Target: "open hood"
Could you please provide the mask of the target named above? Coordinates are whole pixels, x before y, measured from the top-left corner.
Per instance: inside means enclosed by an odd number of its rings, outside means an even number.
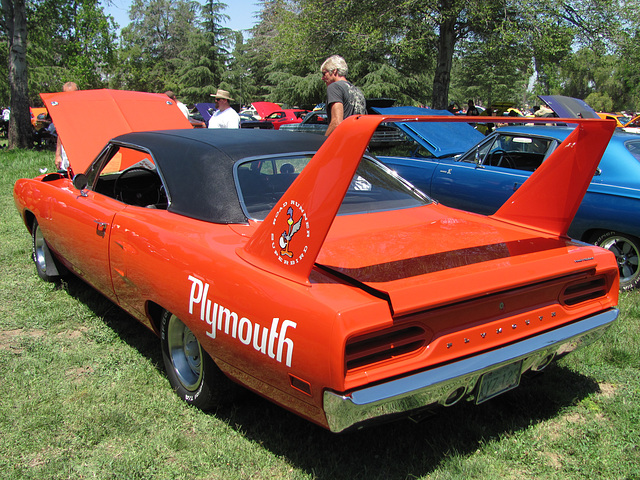
[[[163,94],[159,94],[104,89],[40,94],[48,110],[69,159],[71,170],[76,173],[84,172],[110,139],[125,133],[151,130],[192,128],[191,124],[173,101]],[[77,114],[84,111],[84,115]]]
[[[408,122],[399,122],[395,124],[404,132],[423,146],[437,158],[448,157],[464,153],[484,138],[483,134],[466,123],[452,122],[424,123]],[[417,107],[404,106],[387,108],[371,107],[374,112],[387,115],[429,115],[454,116],[450,112],[443,110],[436,110]]]
[[[194,106],[203,118],[204,122],[208,124],[209,121],[213,113],[216,109],[215,103],[198,103]]]
[[[282,109],[280,105],[272,102],[253,102],[252,105],[256,111],[259,116],[263,119],[270,114],[274,112]]]
[[[582,100],[576,98],[557,95],[540,95],[539,97],[558,117],[567,118],[599,118],[595,110]]]

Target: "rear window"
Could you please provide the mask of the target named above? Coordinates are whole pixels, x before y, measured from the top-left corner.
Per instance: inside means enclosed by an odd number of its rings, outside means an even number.
[[[382,164],[368,157],[363,157],[348,189],[338,214],[355,214],[415,207],[428,204],[432,201],[422,193],[412,187]],[[236,175],[239,194],[245,214],[250,218],[257,220],[264,220],[268,214],[311,159],[311,155],[301,155],[275,158],[258,159],[240,163],[236,168]]]
[[[625,146],[630,153],[639,161],[640,161],[640,141],[629,141],[625,143]]]

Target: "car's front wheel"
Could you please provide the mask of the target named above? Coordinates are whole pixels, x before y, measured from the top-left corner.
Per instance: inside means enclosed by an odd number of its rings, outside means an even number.
[[[612,252],[616,257],[620,275],[620,290],[630,290],[636,288],[640,283],[640,267],[639,263],[640,255],[640,241],[637,237],[612,231],[604,234],[596,239],[595,244]]]
[[[233,398],[236,387],[219,369],[203,348],[191,330],[175,315],[165,310],[162,316],[160,328],[163,358],[169,382],[180,398],[199,409],[208,410],[227,402]]]

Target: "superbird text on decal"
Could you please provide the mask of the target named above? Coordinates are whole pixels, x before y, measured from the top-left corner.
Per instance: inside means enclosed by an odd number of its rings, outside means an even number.
[[[291,366],[294,344],[293,340],[287,337],[287,329],[296,329],[297,323],[290,320],[283,320],[280,324],[280,318],[274,317],[269,328],[260,325],[217,303],[209,298],[209,284],[189,274],[188,280],[192,282],[190,291],[189,306],[189,314],[199,311],[200,320],[205,322],[212,328],[205,333],[210,337],[215,339],[219,333],[225,334],[247,346],[252,345],[255,350],[279,362],[283,362],[289,367]]]

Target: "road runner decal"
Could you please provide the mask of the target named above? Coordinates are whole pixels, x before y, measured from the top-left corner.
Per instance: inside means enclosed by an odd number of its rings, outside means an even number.
[[[208,298],[210,285],[189,274],[188,278],[192,283],[189,302],[189,314],[193,314],[199,304],[200,320],[206,322],[212,329],[205,333],[211,338],[216,339],[218,332],[228,335],[247,346],[252,345],[255,350],[281,363],[286,350],[285,364],[291,368],[292,355],[294,346],[294,341],[286,336],[288,328],[296,329],[297,323],[290,320],[284,320],[280,324],[280,319],[276,317],[272,319],[270,328],[264,327],[215,302]]]
[[[306,213],[299,202],[293,201],[285,201],[280,206],[273,220],[273,226],[277,228],[279,232],[279,236],[276,240],[276,233],[271,232],[271,244],[273,252],[284,265],[296,265],[299,261],[303,259],[308,249],[308,245],[299,241],[296,242],[296,247],[294,248],[290,245],[293,239],[304,241],[310,237],[309,222]],[[287,214],[281,216],[284,211]]]

